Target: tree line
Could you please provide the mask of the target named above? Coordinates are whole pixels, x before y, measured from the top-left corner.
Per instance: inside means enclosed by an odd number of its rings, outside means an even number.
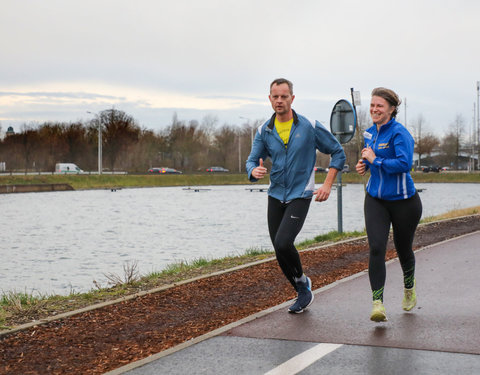
[[[5,136],[0,142],[0,162],[5,162],[6,171],[54,171],[56,163],[63,162],[75,163],[85,171],[96,171],[98,167],[98,137],[100,128],[102,136],[102,163],[108,171],[126,171],[130,173],[145,173],[150,167],[170,167],[186,172],[194,172],[203,171],[210,166],[218,165],[226,168],[233,172],[244,172],[246,159],[250,151],[255,130],[265,120],[258,120],[238,126],[226,124],[218,126],[216,117],[207,116],[200,122],[196,120],[184,121],[174,115],[171,123],[164,130],[154,131],[141,127],[134,118],[120,110],[108,109],[97,114],[94,119],[87,122],[75,122],[71,123],[47,122],[36,126],[24,124],[19,132]],[[458,168],[462,162],[460,154],[471,147],[465,139],[465,126],[464,121],[459,114],[452,124],[450,130],[442,139],[425,130],[425,120],[421,116],[415,121],[410,130],[416,141],[416,151],[431,164],[444,165],[451,165]],[[347,164],[354,166],[359,157],[363,142],[363,132],[371,124],[366,112],[359,110],[356,136],[348,144],[343,145],[347,156]],[[328,167],[330,157],[319,154],[317,158],[317,166]],[[434,151],[440,151],[436,157],[431,156]]]

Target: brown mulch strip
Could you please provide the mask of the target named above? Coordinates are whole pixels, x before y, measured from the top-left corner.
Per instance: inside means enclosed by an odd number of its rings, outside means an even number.
[[[282,303],[295,297],[293,290],[281,273],[275,261],[271,261],[239,270],[199,280],[162,291],[51,322],[7,335],[0,338],[0,374],[100,374],[157,353],[268,308]],[[305,270],[311,278],[315,289],[366,269],[368,262],[368,245],[365,238],[345,243],[334,244],[324,248],[304,251],[301,255]],[[414,247],[418,248],[464,234],[480,230],[480,216],[476,215],[421,226],[417,231]],[[393,246],[389,243],[388,259],[395,257]]]

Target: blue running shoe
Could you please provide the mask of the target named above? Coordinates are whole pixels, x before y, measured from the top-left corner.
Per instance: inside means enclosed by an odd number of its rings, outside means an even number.
[[[307,281],[303,283],[301,282],[297,282],[297,298],[292,306],[289,307],[288,312],[291,313],[296,313],[298,314],[303,312],[307,307],[311,305],[314,299],[314,296],[311,290],[312,285],[311,280],[308,276]]]

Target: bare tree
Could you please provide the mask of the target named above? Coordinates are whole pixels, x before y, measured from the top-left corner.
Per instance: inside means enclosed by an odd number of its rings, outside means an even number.
[[[425,119],[422,114],[419,114],[417,118],[412,125],[413,132],[413,136],[415,141],[415,151],[418,155],[418,166],[422,165],[421,164],[422,155],[426,155],[430,156],[434,149],[439,146],[440,140],[430,131],[428,127],[425,123]]]
[[[235,170],[238,158],[238,153],[234,151],[238,149],[237,136],[235,127],[225,124],[215,133],[213,147],[213,164],[219,164],[231,170]]]
[[[17,136],[17,141],[20,147],[21,152],[23,156],[24,165],[23,167],[26,174],[30,168],[34,169],[34,165],[35,161],[34,158],[35,152],[38,147],[38,131],[31,126],[24,124],[21,131]]]
[[[54,171],[55,165],[58,162],[66,162],[71,161],[63,158],[67,151],[67,146],[64,137],[64,129],[61,123],[45,123],[39,127],[38,132],[39,149],[38,160],[39,167],[43,168],[43,170]],[[74,159],[70,162],[76,162]]]
[[[133,118],[125,113],[125,112],[113,109],[109,109],[101,112],[98,118],[100,122],[102,130],[103,147],[103,151],[111,169],[113,171],[116,163],[121,154],[126,155],[130,147],[134,145],[139,139],[140,129]]]
[[[454,163],[456,169],[458,169],[460,165],[460,154],[462,147],[463,142],[463,138],[465,131],[465,123],[462,114],[457,114],[454,121],[450,125],[448,132],[444,138],[442,143],[441,148],[445,155],[451,160],[453,160],[453,165]]]

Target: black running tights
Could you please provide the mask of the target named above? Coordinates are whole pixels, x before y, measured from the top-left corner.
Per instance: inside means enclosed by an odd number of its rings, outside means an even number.
[[[276,199],[269,196],[268,201],[268,225],[270,237],[275,250],[277,261],[283,273],[294,287],[296,290],[296,285],[295,278],[302,277],[303,271],[299,254],[294,245],[294,242],[303,225],[307,215],[311,199],[295,199],[287,203],[283,203]]]
[[[411,198],[403,200],[390,201],[373,198],[367,193],[365,199],[364,208],[366,228],[370,248],[369,269],[369,275],[371,287],[373,292],[382,290],[382,296],[386,277],[385,257],[388,238],[391,224],[393,229],[393,237],[395,246],[404,275],[408,272],[413,272],[415,267],[415,257],[412,249],[413,241],[416,229],[422,214],[422,204],[417,191]]]

